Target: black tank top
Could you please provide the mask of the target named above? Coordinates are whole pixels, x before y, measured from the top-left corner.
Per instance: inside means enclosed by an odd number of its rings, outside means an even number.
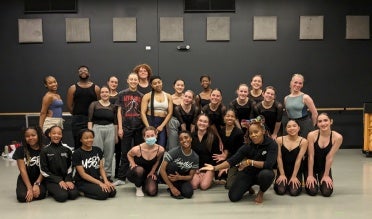
[[[331,131],[329,144],[326,147],[322,148],[320,147],[318,142],[320,134],[319,130],[317,139],[314,143],[314,173],[319,173],[323,172],[325,168],[326,158],[332,147],[332,131]]]
[[[287,178],[290,178],[292,175],[297,157],[300,151],[300,146],[303,139],[302,137],[297,147],[291,150],[288,150],[286,146],[285,148],[284,142],[284,138],[282,136],[282,145],[281,150],[283,166],[284,171]],[[298,172],[301,173],[301,166]]]
[[[89,106],[93,101],[97,101],[97,96],[95,90],[95,84],[93,83],[90,87],[86,88],[84,88],[80,87],[77,83],[75,85],[76,89],[74,94],[73,103],[73,115],[84,115],[88,116],[88,110]]]
[[[150,172],[153,166],[156,162],[157,161],[157,157],[159,150],[159,145],[158,148],[157,152],[155,156],[155,157],[150,160],[145,160],[147,159],[143,158],[142,153],[141,146],[139,146],[141,155],[140,157],[135,156],[134,159],[136,165],[143,167],[147,173]]]

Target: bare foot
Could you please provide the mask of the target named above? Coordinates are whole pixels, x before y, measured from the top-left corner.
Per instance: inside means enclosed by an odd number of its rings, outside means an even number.
[[[263,202],[263,194],[265,194],[261,191],[259,191],[254,201],[255,201],[256,204],[262,204]]]

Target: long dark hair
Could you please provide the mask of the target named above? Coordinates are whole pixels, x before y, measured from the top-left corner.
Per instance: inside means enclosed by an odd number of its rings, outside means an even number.
[[[29,130],[35,130],[38,138],[37,144],[39,145],[40,149],[42,149],[43,145],[42,141],[43,137],[41,128],[37,126],[29,126],[31,127],[24,128],[22,131],[22,144],[24,148],[24,154],[26,158],[26,163],[29,164],[30,160],[31,159],[29,149],[30,151],[30,146],[27,142],[25,136],[26,132]]]
[[[154,120],[154,97],[155,93],[153,87],[152,89],[150,103],[151,119]],[[161,80],[161,77],[156,75],[150,77],[150,81],[149,81],[151,88],[152,86],[151,84],[153,80],[157,79]]]

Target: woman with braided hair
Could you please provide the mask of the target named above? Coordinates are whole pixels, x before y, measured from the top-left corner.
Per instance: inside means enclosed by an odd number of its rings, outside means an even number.
[[[40,162],[40,153],[42,146],[42,131],[40,127],[29,127],[24,130],[22,138],[22,147],[17,148],[12,158],[17,161],[17,165],[19,169],[20,173],[17,180],[16,194],[18,202],[30,202],[34,200],[39,200],[45,198],[46,194],[46,188],[43,182],[43,177],[40,173],[40,168],[39,170]]]

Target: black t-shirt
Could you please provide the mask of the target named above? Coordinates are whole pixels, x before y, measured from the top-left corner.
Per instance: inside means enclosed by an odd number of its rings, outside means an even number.
[[[131,91],[130,89],[126,89],[118,93],[118,98],[115,104],[117,107],[121,107],[122,120],[123,128],[132,129],[142,129],[144,126],[141,117],[141,103],[143,95],[142,93],[137,90],[138,91]],[[122,121],[117,121],[120,122]]]
[[[217,137],[218,136],[214,136],[213,141],[211,148],[208,148],[207,143],[207,132],[203,137],[201,141],[199,141],[199,140],[197,132],[192,133],[192,150],[193,150],[198,154],[199,158],[199,167],[204,167],[204,164],[210,164],[214,165],[217,163],[213,160],[212,155],[215,154],[221,154],[221,152],[219,149],[219,141]]]
[[[82,166],[87,174],[98,180],[100,179],[100,162],[103,156],[103,153],[101,149],[95,146],[93,146],[91,151],[86,151],[80,148],[74,151],[74,152],[72,156],[72,163],[74,167],[78,166]],[[80,175],[77,170],[74,178],[75,180],[76,181],[85,181]]]
[[[263,115],[265,119],[265,123],[270,132],[270,134],[272,134],[275,128],[275,124],[282,121],[283,109],[283,105],[280,103],[276,101],[275,101],[273,105],[269,108],[267,110],[264,106],[263,108],[262,102],[258,103],[256,106],[259,115]]]
[[[23,160],[25,163],[28,176],[31,182],[35,182],[39,176],[40,174],[40,150],[34,150],[30,147],[28,147],[29,155],[29,159],[27,159],[27,157],[25,153],[25,148],[24,146],[20,146],[22,147],[17,148],[12,157],[15,160]]]
[[[242,130],[236,127],[235,126],[231,132],[230,136],[226,136],[226,128],[224,127],[221,131],[220,136],[222,140],[224,147],[224,149],[228,150],[228,158],[235,154],[240,147],[244,144],[244,134]]]

